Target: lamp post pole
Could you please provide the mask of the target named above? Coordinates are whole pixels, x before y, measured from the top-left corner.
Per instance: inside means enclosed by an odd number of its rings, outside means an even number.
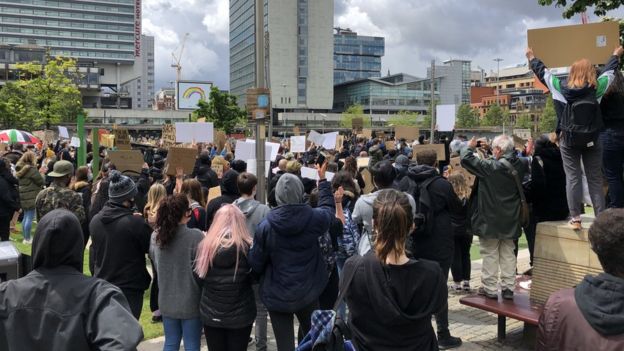
[[[500,81],[500,63],[504,60],[501,58],[497,58],[493,59],[497,64],[497,75],[496,96],[496,105],[501,109],[501,113],[502,113],[502,109],[500,107],[500,85],[499,87]],[[503,135],[505,132],[505,122],[503,117]]]

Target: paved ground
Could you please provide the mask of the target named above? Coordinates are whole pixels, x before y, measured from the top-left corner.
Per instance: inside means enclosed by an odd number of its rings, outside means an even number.
[[[493,314],[459,304],[459,298],[463,295],[450,293],[449,298],[449,317],[451,333],[455,336],[461,337],[464,342],[462,346],[455,350],[494,350],[498,351],[517,350],[533,350],[534,346],[523,340],[523,323],[511,319],[507,319],[507,340],[503,343],[498,343],[496,339],[497,331],[497,316]],[[161,350],[165,338],[158,338],[144,342],[139,345],[138,351],[157,351]],[[473,261],[471,286],[476,289],[480,284],[480,273],[481,265],[480,261]],[[528,250],[523,250],[519,252],[518,265],[518,272],[528,270]],[[269,325],[269,351],[276,351],[275,342],[271,328]],[[255,347],[252,343],[247,350],[255,351]],[[203,346],[202,350],[207,350],[204,339]]]

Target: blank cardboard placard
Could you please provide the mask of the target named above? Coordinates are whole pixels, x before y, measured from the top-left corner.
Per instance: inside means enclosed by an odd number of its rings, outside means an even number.
[[[257,159],[255,150],[255,146],[256,142],[252,139],[248,139],[244,142],[248,145],[243,145],[243,154],[239,156],[237,153],[236,159],[244,159],[242,160],[251,159]],[[267,160],[274,161],[276,159],[281,145],[279,143],[265,142],[265,157]],[[238,149],[238,144],[242,142],[238,140],[237,145],[237,151]],[[249,151],[250,146],[254,152]]]
[[[357,165],[358,169],[368,167],[370,162],[370,158],[368,157],[359,157],[361,158],[357,158]]]
[[[69,133],[67,128],[63,126],[58,126],[59,136],[61,138],[69,139],[70,138]]]
[[[170,176],[176,176],[176,168],[181,167],[186,175],[191,175],[196,161],[197,149],[193,148],[175,147],[170,147],[167,155],[166,164],[166,174]]]
[[[301,170],[301,177],[318,181],[320,178],[317,169],[309,167],[302,167]],[[326,172],[325,175],[326,180],[331,182],[333,179],[335,175],[335,173],[331,172]]]
[[[80,139],[81,138],[76,137],[72,137],[71,140],[70,146],[75,147],[80,147],[81,144]]]
[[[356,131],[359,131],[363,129],[363,118],[361,117],[353,117],[351,121],[352,125],[352,129]]]
[[[203,142],[210,143],[214,141],[214,128],[213,123],[191,123],[185,122],[183,123],[175,123],[175,128],[176,142],[183,143]]]
[[[421,145],[414,145],[413,148],[413,159],[416,159],[416,156],[418,152],[425,150],[433,150],[436,152],[438,161],[442,161],[446,159],[446,149],[445,144],[423,144]]]
[[[317,132],[313,130],[309,132],[309,134],[307,139],[317,145],[322,145],[324,139],[322,135]]]
[[[528,30],[527,34],[528,40],[528,46],[532,48],[536,57],[540,59],[550,68],[568,67],[574,62],[582,58],[586,58],[595,64],[604,64],[611,56],[615,47],[619,45],[620,36],[619,31],[619,23],[610,21],[608,22],[602,22]]]
[[[290,138],[290,151],[293,152],[305,152],[306,150],[306,137],[305,135],[303,136],[294,136]]]
[[[399,140],[403,138],[407,141],[411,141],[416,140],[418,139],[420,135],[420,131],[418,127],[412,126],[398,126],[400,127],[395,127],[395,139]]]
[[[109,151],[108,156],[111,162],[115,165],[116,169],[123,173],[127,171],[135,172],[140,174],[144,163],[143,154],[138,150],[117,150],[115,151]]]
[[[363,170],[360,173],[365,183],[365,187],[362,190],[364,194],[368,194],[372,192],[374,190],[374,186],[371,173],[367,168]]]
[[[441,132],[447,132],[455,130],[456,114],[456,105],[451,104],[449,105],[436,105],[436,114],[437,130]]]
[[[209,189],[207,203],[210,203],[210,201],[215,199],[216,198],[221,196],[221,188],[220,186],[216,186]]]
[[[246,161],[247,163],[247,171],[257,176],[257,160],[255,159],[250,159]],[[268,177],[271,170],[270,165],[270,161],[265,161],[265,177],[269,178]]]
[[[362,133],[360,134],[364,135],[362,136],[369,139],[372,138],[372,130],[370,129],[362,129]]]
[[[333,132],[329,133],[326,133],[322,135],[323,139],[322,145],[324,149],[330,150],[334,150],[336,147],[337,138],[339,134],[338,132]]]

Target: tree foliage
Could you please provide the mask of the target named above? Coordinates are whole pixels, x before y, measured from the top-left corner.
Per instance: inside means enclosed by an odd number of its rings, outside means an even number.
[[[463,104],[459,106],[456,117],[456,125],[455,123],[456,128],[473,128],[479,126],[479,117],[477,113],[469,104]]]
[[[539,132],[544,133],[554,132],[556,128],[557,117],[553,102],[552,97],[549,96],[546,101],[546,104],[539,121]]]
[[[238,124],[243,124],[246,118],[246,112],[237,105],[237,98],[229,93],[220,91],[216,86],[211,88],[209,102],[199,101],[198,108],[195,112],[196,116],[206,118],[207,121],[214,123],[214,127],[219,130],[223,130],[227,134],[232,133]]]
[[[51,125],[58,124],[62,122],[74,122],[79,114],[83,113],[81,94],[76,83],[80,77],[77,71],[75,60],[59,57],[50,59],[43,67],[39,62],[27,63],[19,63],[15,66],[19,72],[19,81],[8,83],[0,92],[0,110],[2,114],[0,120],[5,127],[12,127],[31,130],[44,126],[49,129]]]
[[[594,15],[600,16],[604,16],[608,11],[616,9],[623,5],[624,5],[624,0],[538,0],[538,3],[543,6],[550,6],[554,4],[557,7],[564,7],[563,17],[568,19],[572,17],[576,14],[585,12],[589,8],[593,8]]]
[[[363,127],[367,128],[371,127],[371,120],[369,116],[365,114],[362,105],[357,104],[349,106],[346,111],[342,113],[341,118],[340,124],[342,128],[347,128],[352,129],[352,122],[353,118],[362,118],[363,123]]]
[[[504,110],[498,105],[491,105],[486,113],[480,125],[487,126],[503,126],[503,124],[509,125],[509,115],[508,111]]]
[[[530,116],[527,114],[521,114],[519,115],[518,115],[515,122],[515,126],[516,128],[527,129],[533,129],[533,123],[531,120]]]
[[[422,117],[416,113],[407,111],[400,111],[398,114],[390,116],[387,121],[388,125],[397,126],[415,126],[419,124],[419,119]]]

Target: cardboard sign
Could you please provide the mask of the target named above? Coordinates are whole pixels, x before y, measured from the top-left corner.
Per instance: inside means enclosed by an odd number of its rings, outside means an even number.
[[[294,136],[290,138],[290,151],[293,152],[302,152],[302,153],[306,151],[306,137],[305,135],[303,136]]]
[[[357,159],[357,165],[358,169],[361,168],[365,168],[369,166],[370,161],[370,157],[360,157],[358,158]]]
[[[392,150],[396,149],[396,145],[394,141],[387,141],[385,142],[386,150]]]
[[[301,170],[301,177],[318,181],[320,178],[317,169],[309,167],[302,167]],[[334,175],[335,177],[335,173],[331,172],[326,172],[325,175],[326,180],[332,182]]]
[[[362,136],[369,139],[372,138],[372,130],[370,129],[362,129]]]
[[[343,148],[345,137],[342,135],[338,135],[336,139],[336,150],[339,151]]]
[[[355,117],[351,119],[352,129],[356,131],[357,132],[361,131],[363,128],[363,118],[361,117]]]
[[[536,29],[532,29],[527,31],[528,41],[528,46],[532,48],[536,57],[540,59],[550,68],[568,67],[574,62],[582,58],[586,58],[595,64],[604,64],[610,57],[620,41],[619,26],[618,22],[610,22],[601,22],[557,27]]]
[[[189,123],[185,122],[183,123],[175,123],[175,138],[176,142],[183,143],[203,142],[210,143],[214,141],[214,128],[213,123]]]
[[[299,136],[300,134],[300,128],[297,126],[296,125],[293,129],[293,135],[295,136]]]
[[[104,146],[110,149],[114,147],[114,144],[115,136],[111,134],[102,134],[104,135],[100,135],[100,145],[103,146]]]
[[[135,172],[140,174],[141,173],[144,162],[143,156],[139,150],[119,150],[115,151],[108,151],[108,157],[112,163],[116,166],[116,169],[123,173],[127,171]]]
[[[52,130],[41,130],[39,131],[33,131],[32,134],[38,138],[46,145],[50,144],[55,142],[57,138],[56,139],[55,132]]]
[[[117,129],[113,129],[113,133],[114,137],[115,145],[119,150],[131,150],[130,139],[128,132],[128,130],[124,128],[115,128]]]
[[[365,183],[365,187],[362,190],[364,194],[368,194],[372,192],[374,190],[374,186],[371,173],[367,168],[363,170],[360,173]]]
[[[337,139],[337,138],[339,134],[338,132],[330,132],[332,133],[327,133],[322,135],[323,139],[323,141],[321,145],[326,149],[328,150],[332,150],[336,149]]]
[[[322,145],[324,138],[321,134],[313,130],[309,132],[309,134],[307,139],[317,145]]]
[[[193,169],[195,165],[197,154],[197,150],[193,148],[175,147],[170,147],[167,156],[165,170],[166,174],[170,176],[176,176],[176,168],[181,167],[186,175],[192,174]]]
[[[210,201],[215,199],[216,198],[221,196],[221,187],[219,186],[215,186],[217,187],[210,188],[208,192],[208,196],[207,203],[210,203]]]
[[[528,140],[532,135],[531,129],[513,129],[513,135],[525,140]]]
[[[257,176],[257,160],[255,159],[251,159],[247,160],[247,171]],[[265,164],[265,177],[269,178],[268,177],[271,170],[270,163],[270,161],[266,161]]]
[[[164,147],[168,147],[176,144],[176,132],[175,125],[169,124],[164,124],[162,128],[162,137],[163,145]]]
[[[445,144],[424,144],[422,145],[414,145],[413,148],[413,159],[416,159],[416,156],[418,152],[425,150],[433,150],[436,152],[438,161],[442,161],[446,160],[446,149]]]
[[[461,173],[466,181],[468,188],[468,192],[467,196],[469,197],[473,187],[476,177],[461,166],[461,157],[455,157],[450,159],[450,163],[451,173]]]
[[[70,138],[69,133],[67,128],[63,126],[58,126],[59,136],[61,138],[69,139]]]
[[[0,143],[0,152],[6,152],[8,149],[8,145],[4,143]]]
[[[410,126],[402,126],[398,127],[395,127],[395,140],[399,140],[403,138],[407,141],[413,141],[418,139],[420,135],[420,131],[418,127]]]

